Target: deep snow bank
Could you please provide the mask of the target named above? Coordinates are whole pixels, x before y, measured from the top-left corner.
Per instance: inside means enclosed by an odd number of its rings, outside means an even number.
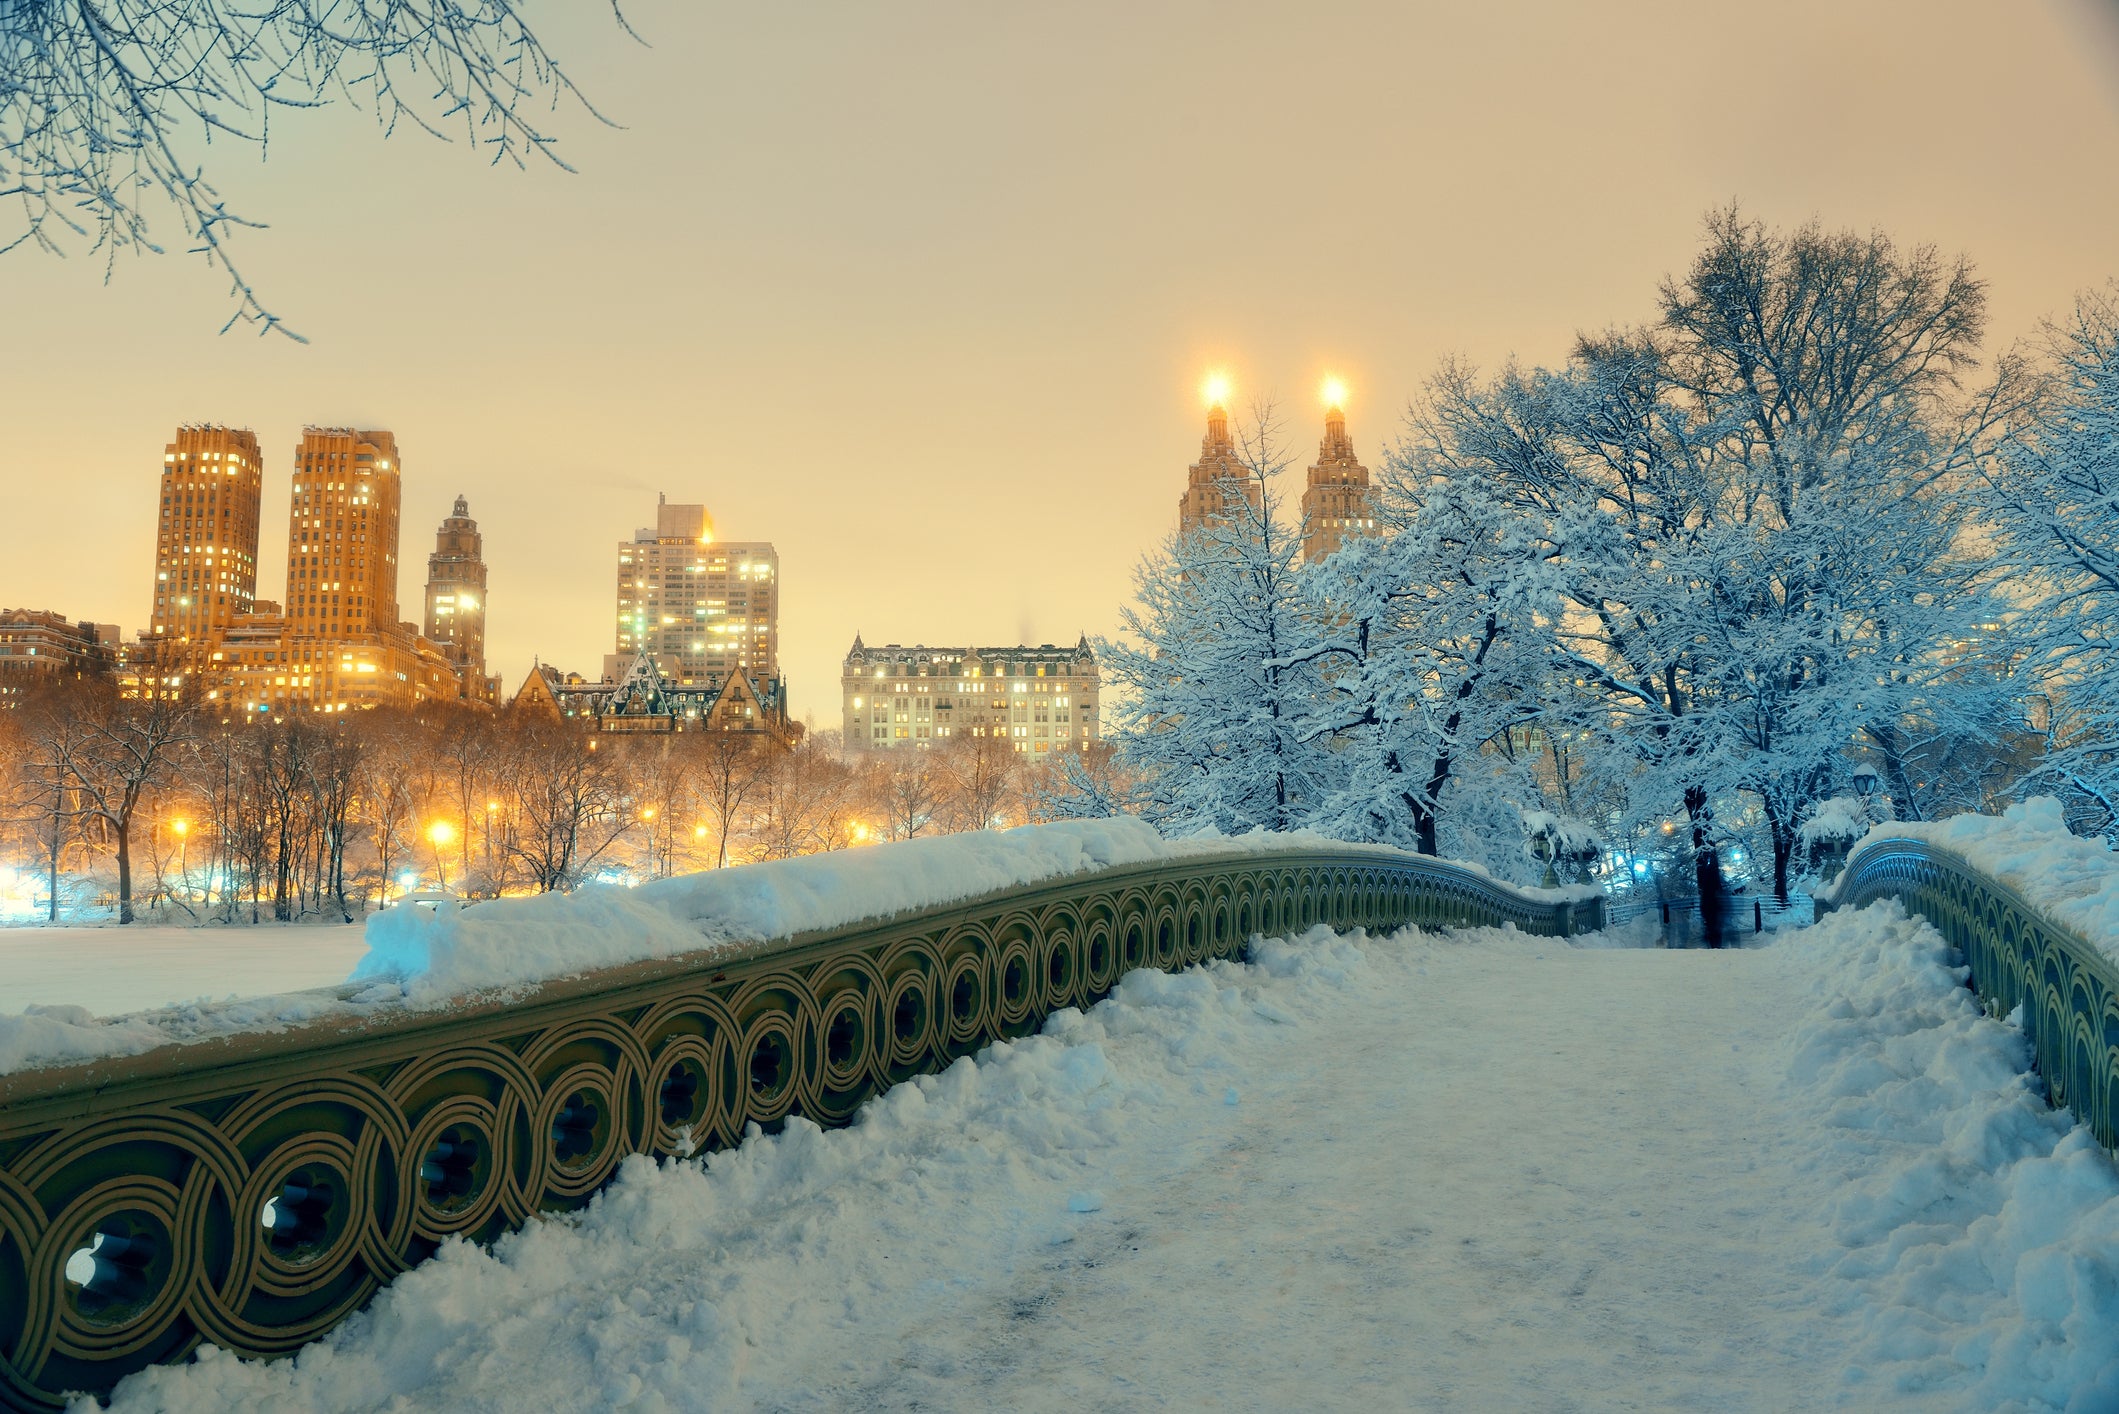
[[[488,901],[458,908],[386,910],[367,924],[368,953],[357,963],[350,981],[401,981],[408,1004],[428,1007],[466,993],[564,977],[612,965],[786,937],[1089,871],[1171,857],[1174,847],[1138,818],[1125,817],[935,837],[679,876],[635,887],[589,884],[573,893]]]
[[[2119,858],[2104,840],[2078,837],[2067,831],[2060,802],[2050,797],[2038,797],[2007,807],[2002,817],[1966,813],[1935,822],[1891,822],[1873,827],[1860,843],[1909,836],[1950,850],[1981,871],[2008,885],[2053,921],[2083,936],[2112,961],[2119,962]]]
[[[1953,1391],[1968,1398],[1961,1408],[2119,1409],[2119,1172],[2088,1130],[2046,1104],[2030,1071],[2030,1051],[2021,1030],[1985,1017],[1943,937],[1888,899],[1781,935],[1771,951],[1784,977],[1810,994],[1812,1018],[1790,1038],[1792,1097],[1817,1119],[1822,1142],[1794,1159],[1827,1175],[1839,1192],[1815,1264],[1831,1277],[1828,1309],[1863,1335],[1863,1359],[1847,1372],[1850,1385],[1908,1393]]]
[[[1350,847],[1309,831],[1166,839],[1142,820],[1124,816],[940,836],[686,875],[631,888],[590,884],[572,894],[489,901],[461,908],[390,910],[369,920],[367,954],[356,966],[351,981],[399,981],[408,1005],[426,1008],[472,992],[513,987],[637,961],[790,937],[1102,869],[1203,856],[1268,852],[1295,847]],[[1596,894],[1594,888],[1546,891],[1500,886],[1530,897],[1557,899]]]

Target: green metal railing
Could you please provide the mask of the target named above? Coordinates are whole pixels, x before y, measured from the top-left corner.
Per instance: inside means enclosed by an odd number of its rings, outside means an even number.
[[[1881,897],[1898,898],[1907,910],[1927,918],[1967,961],[1970,983],[1990,1015],[2005,1016],[2022,1006],[2021,1020],[2051,1104],[2070,1109],[2108,1149],[2119,1147],[2119,968],[2077,933],[2050,920],[2014,890],[1984,874],[1950,850],[1912,838],[1894,837],[1870,841],[1855,852],[1829,895],[1819,895],[1818,913],[1861,906]]]
[[[208,1343],[251,1357],[290,1352],[329,1329],[450,1235],[489,1240],[537,1213],[583,1205],[629,1153],[678,1154],[735,1143],[747,1128],[800,1114],[822,1124],[845,1123],[871,1094],[1003,1038],[1033,1032],[1054,1009],[1092,1004],[1133,967],[1174,969],[1239,953],[1246,938],[1327,924],[1338,928],[1512,924],[1527,932],[1561,936],[1601,926],[1599,902],[1560,904],[1439,861],[1379,848],[1294,847],[1100,871],[856,926],[729,951],[644,962],[544,985],[526,997],[166,1047],[137,1056],[0,1076],[0,1405],[54,1409],[67,1391],[106,1391],[126,1374]]]

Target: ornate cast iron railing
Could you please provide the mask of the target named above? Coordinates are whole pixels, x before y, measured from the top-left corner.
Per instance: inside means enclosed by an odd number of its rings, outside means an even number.
[[[52,1408],[63,1391],[105,1391],[125,1374],[207,1342],[253,1357],[291,1351],[327,1330],[450,1235],[489,1240],[533,1214],[583,1205],[629,1153],[672,1154],[734,1143],[752,1121],[769,1126],[796,1112],[824,1124],[844,1123],[870,1094],[1002,1038],[1032,1032],[1052,1010],[1093,1003],[1133,967],[1176,968],[1237,953],[1246,937],[1309,927],[1505,924],[1548,936],[1600,927],[1598,902],[1570,905],[1496,885],[1466,869],[1395,851],[1346,847],[1213,856],[1098,872],[765,946],[629,965],[543,986],[527,998],[167,1047],[135,1057],[0,1076],[0,1403]]]
[[[2004,1017],[2021,1005],[2023,1025],[2051,1104],[2072,1110],[2108,1149],[2119,1147],[2119,969],[2081,936],[2049,920],[2013,889],[1984,874],[1951,851],[1910,837],[1874,840],[1856,851],[1829,897],[1819,897],[1818,913],[1862,905],[1888,895],[1929,920],[1967,961],[1969,982],[1990,1014]]]

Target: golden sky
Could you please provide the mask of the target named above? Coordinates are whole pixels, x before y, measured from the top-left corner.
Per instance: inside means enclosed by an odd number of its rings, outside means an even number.
[[[260,595],[280,595],[291,453],[305,421],[394,429],[406,469],[401,603],[416,616],[433,527],[462,492],[487,537],[491,661],[512,693],[533,657],[593,673],[613,644],[613,545],[652,517],[656,494],[708,504],[724,537],[776,541],[783,563],[782,639],[795,710],[836,725],[838,663],[857,628],[872,642],[1060,642],[1113,629],[1137,556],[1168,529],[1200,434],[1200,375],[1224,367],[1244,397],[1277,395],[1305,461],[1321,432],[1314,390],[1328,371],[1350,384],[1350,431],[1372,467],[1408,399],[1443,355],[1557,361],[1575,329],[1647,317],[1657,279],[1687,262],[1705,209],[1735,197],[1767,220],[1870,228],[1972,255],[1989,281],[1995,336],[2012,340],[2119,270],[2119,19],[2113,0],[1891,3],[1172,3],[1090,0],[1047,6],[822,0],[766,5],[630,0],[643,49],[580,4],[548,37],[618,129],[565,113],[554,124],[577,172],[499,169],[414,132],[383,142],[371,119],[345,108],[278,119],[269,162],[217,146],[212,173],[235,209],[272,225],[238,244],[246,272],[310,345],[215,332],[228,312],[220,280],[188,257],[64,262],[22,248],[0,259],[1,602],[140,628],[149,601],[160,450],[180,421],[252,426],[268,454]]]

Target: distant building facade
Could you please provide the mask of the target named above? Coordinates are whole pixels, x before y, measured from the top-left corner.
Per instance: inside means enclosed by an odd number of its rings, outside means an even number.
[[[0,709],[16,707],[28,693],[39,687],[88,676],[96,676],[115,669],[120,651],[119,626],[71,620],[57,613],[38,610],[0,609]]]
[[[1318,462],[1308,468],[1306,488],[1301,501],[1305,561],[1313,562],[1327,557],[1352,538],[1376,533],[1376,509],[1368,469],[1360,463],[1347,433],[1344,411],[1336,405],[1329,407]]]
[[[683,686],[718,685],[738,675],[763,683],[778,682],[778,557],[771,542],[719,542],[704,505],[672,505],[660,499],[655,527],[643,528],[617,547],[615,652],[606,667],[609,678],[641,652],[652,654],[662,675]]]
[[[467,499],[459,494],[449,517],[443,520],[437,532],[435,551],[429,556],[425,601],[424,636],[435,645],[459,676],[465,695],[491,701],[498,695],[497,680],[487,678],[485,664],[485,631],[487,607],[487,568],[482,556],[482,538],[476,521],[469,516]]]
[[[737,672],[715,680],[677,681],[662,673],[653,654],[641,651],[618,671],[594,681],[544,665],[534,667],[510,702],[513,709],[543,712],[592,732],[623,734],[670,734],[705,731],[755,732],[786,745],[800,737],[802,728],[788,718],[784,682]]]
[[[175,439],[166,445],[161,473],[152,602],[149,635],[177,644],[205,640],[254,610],[258,568],[262,466],[259,444],[253,431],[210,424],[188,424],[177,428]]]
[[[312,427],[304,429],[291,484],[285,601],[273,602],[253,598],[259,513],[256,495],[223,496],[229,482],[240,488],[246,467],[255,467],[255,438],[238,445],[234,472],[227,444],[186,435],[222,430],[185,428],[165,458],[163,535],[158,539],[157,614],[142,640],[134,687],[150,672],[157,690],[195,690],[206,703],[232,715],[259,716],[454,701],[464,694],[456,671],[440,651],[398,616],[399,527],[403,466],[390,431]],[[181,617],[176,611],[209,591],[216,597],[211,618]],[[243,612],[221,613],[230,583],[243,600]],[[247,547],[249,579],[237,574]]]
[[[1228,513],[1237,498],[1248,501],[1255,510],[1262,506],[1262,487],[1243,462],[1231,436],[1227,411],[1218,400],[1209,407],[1200,460],[1188,467],[1188,482],[1179,504],[1179,528],[1184,534],[1200,529],[1211,520]]]
[[[1081,747],[1100,739],[1100,669],[1085,636],[1072,648],[1051,645],[949,648],[892,644],[870,648],[857,636],[842,669],[843,739],[848,750],[922,749],[964,738],[1004,738],[1018,751],[1034,757]]]

